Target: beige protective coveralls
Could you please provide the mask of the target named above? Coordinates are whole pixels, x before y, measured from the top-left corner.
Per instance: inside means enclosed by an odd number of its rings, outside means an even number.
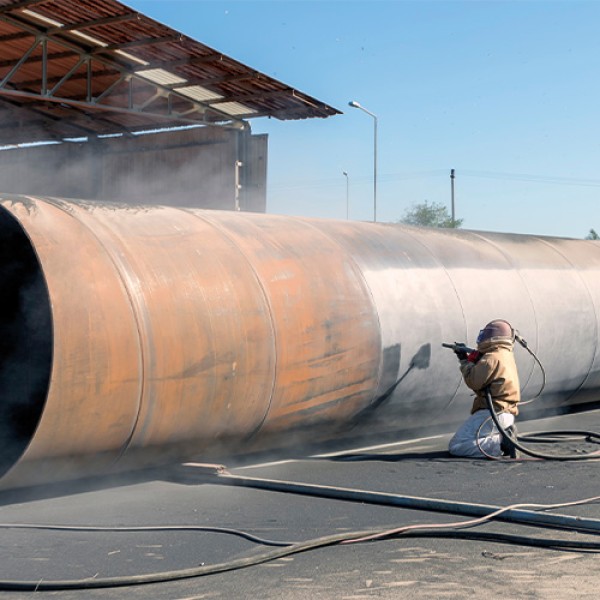
[[[475,392],[476,396],[470,414],[487,407],[485,397],[484,388],[489,385],[494,407],[498,413],[508,412],[516,416],[518,412],[518,403],[520,399],[520,386],[518,373],[513,353],[514,344],[511,338],[498,337],[482,342],[478,347],[478,351],[483,354],[475,364],[465,359],[460,361],[460,368],[466,385]]]
[[[499,456],[503,453],[500,447],[501,437],[493,423],[486,404],[484,389],[489,385],[494,407],[505,430],[514,423],[514,418],[518,413],[518,403],[520,399],[520,387],[517,369],[513,353],[513,340],[509,337],[495,337],[478,344],[478,351],[482,354],[476,363],[465,359],[460,361],[460,369],[467,386],[474,391],[476,396],[473,403],[470,417],[458,430],[449,443],[449,450],[452,455],[470,457]]]

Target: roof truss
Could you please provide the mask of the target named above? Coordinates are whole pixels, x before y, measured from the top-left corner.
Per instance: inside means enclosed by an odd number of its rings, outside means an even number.
[[[0,0],[0,118],[4,102],[8,111],[20,106],[23,123],[25,113],[30,112],[32,125],[45,120],[48,134],[58,139],[76,130],[91,136],[118,132],[126,134],[144,129],[188,125],[215,125],[244,128],[246,119],[262,116],[290,119],[330,116],[339,112],[319,101],[250,68],[113,0]],[[24,134],[24,128],[13,132],[14,141],[19,143]],[[0,143],[6,142],[0,130]]]

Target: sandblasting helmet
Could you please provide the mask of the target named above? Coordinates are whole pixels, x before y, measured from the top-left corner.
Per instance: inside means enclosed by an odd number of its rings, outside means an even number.
[[[477,344],[480,344],[493,338],[501,337],[514,339],[514,331],[510,324],[506,320],[496,319],[487,324],[484,329],[480,330],[477,340]]]

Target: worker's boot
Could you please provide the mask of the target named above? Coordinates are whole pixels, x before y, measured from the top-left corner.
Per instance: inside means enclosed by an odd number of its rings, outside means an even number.
[[[519,453],[514,443],[517,439],[517,429],[515,423],[509,427],[505,429],[505,431],[508,437],[502,435],[501,443],[500,448],[501,446],[502,456],[514,459],[519,457]]]

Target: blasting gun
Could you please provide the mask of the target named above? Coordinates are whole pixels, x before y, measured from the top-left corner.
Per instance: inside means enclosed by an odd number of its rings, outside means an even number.
[[[477,350],[467,346],[463,343],[458,343],[456,342],[452,344],[448,343],[442,343],[442,346],[446,348],[452,349],[457,356],[459,360],[463,360],[467,359],[470,362],[477,362],[480,356],[480,354]]]
[[[462,343],[454,342],[456,343],[442,343],[442,346],[446,348],[452,349],[455,353],[459,352],[468,354],[477,351],[474,349],[469,347]]]

